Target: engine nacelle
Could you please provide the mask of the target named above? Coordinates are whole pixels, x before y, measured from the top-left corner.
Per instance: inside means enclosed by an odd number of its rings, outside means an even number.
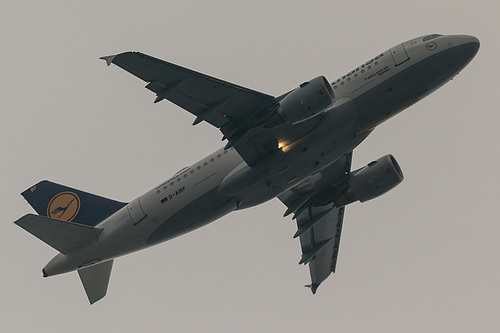
[[[391,190],[403,181],[404,177],[402,172],[395,158],[390,154],[370,163],[366,166],[353,172],[351,177],[347,180],[345,188],[333,201],[337,207],[340,207],[356,201],[364,202],[375,198]]]
[[[302,84],[296,89],[283,98],[278,109],[278,112],[283,119],[287,122],[294,124],[310,119],[323,111],[335,102],[335,97],[331,86],[324,76],[320,76]]]

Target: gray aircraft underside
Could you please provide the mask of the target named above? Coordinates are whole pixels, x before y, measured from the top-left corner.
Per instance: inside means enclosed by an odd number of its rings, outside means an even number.
[[[232,211],[251,207],[277,197],[286,205],[285,215],[292,214],[297,223],[297,231],[294,236],[300,239],[303,256],[299,263],[309,265],[311,282],[308,286],[314,294],[318,287],[336,268],[345,205],[357,201],[363,202],[384,194],[404,180],[402,172],[393,155],[387,155],[358,170],[351,171],[352,151],[381,123],[415,103],[449,81],[470,62],[480,47],[476,37],[461,35],[429,35],[404,42],[378,55],[331,83],[323,77],[318,77],[302,84],[296,89],[277,97],[271,96],[242,87],[136,52],[128,52],[103,58],[109,64],[114,64],[147,82],[146,88],[156,93],[155,103],[167,99],[196,116],[194,124],[205,121],[219,129],[227,142],[226,146],[184,169],[148,192],[129,203],[123,203],[46,181],[34,185],[22,194],[39,215],[28,214],[14,222],[60,252],[43,269],[44,277],[77,270],[91,304],[105,296],[114,258],[160,243],[205,225]]]

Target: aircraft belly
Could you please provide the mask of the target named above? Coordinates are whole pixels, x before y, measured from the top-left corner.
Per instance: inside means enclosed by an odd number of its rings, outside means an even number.
[[[147,242],[150,245],[156,244],[178,236],[203,226],[223,216],[237,208],[237,202],[232,198],[228,198],[222,197],[217,194],[217,186],[189,203],[168,218],[148,237]]]
[[[259,165],[240,170],[236,173],[228,175],[221,185],[220,191],[221,195],[234,196],[241,199],[238,209],[249,208],[271,199],[302,182],[307,178],[331,164],[358,145],[367,135],[354,136],[358,112],[357,104],[348,98],[343,98],[323,115],[319,125],[315,130],[300,140],[294,142],[275,153]]]
[[[436,55],[425,59],[402,70],[396,74],[388,77],[385,81],[381,81],[378,85],[362,93],[354,98],[359,107],[359,120],[358,125],[360,132],[374,127],[392,117],[417,102],[431,93],[447,82],[459,69],[450,65],[454,59],[454,55],[458,50],[446,50]]]

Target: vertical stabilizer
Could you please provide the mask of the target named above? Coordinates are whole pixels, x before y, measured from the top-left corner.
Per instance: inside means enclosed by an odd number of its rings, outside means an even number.
[[[22,195],[36,211],[39,215],[51,218],[85,225],[93,227],[126,205],[126,203],[116,201],[76,189],[45,180],[40,182],[23,192]]]
[[[89,300],[90,304],[92,304],[103,298],[106,295],[111,272],[113,263],[113,260],[108,261],[91,266],[79,269],[78,273],[87,295]]]

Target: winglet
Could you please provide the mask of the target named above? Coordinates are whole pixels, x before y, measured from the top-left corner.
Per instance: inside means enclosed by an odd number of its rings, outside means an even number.
[[[315,283],[311,283],[313,284],[306,285],[303,287],[310,288],[313,294],[315,294],[317,289],[319,286],[319,284]]]
[[[108,56],[104,56],[99,58],[99,59],[105,60],[107,64],[107,66],[110,66],[116,56],[117,55],[112,55]]]

